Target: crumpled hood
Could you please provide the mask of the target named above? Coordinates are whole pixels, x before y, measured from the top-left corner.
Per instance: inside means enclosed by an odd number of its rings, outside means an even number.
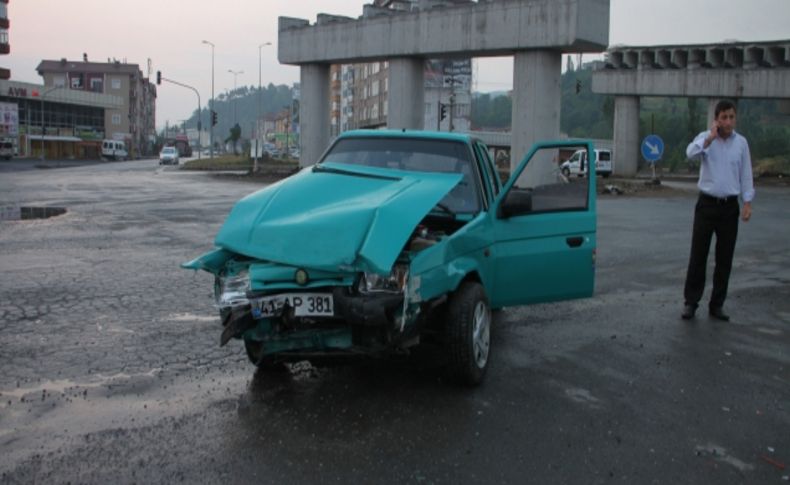
[[[309,167],[286,179],[252,194],[237,202],[215,239],[217,247],[253,258],[302,267],[329,270],[361,270],[387,274],[418,223],[462,178],[462,174],[408,172],[360,166],[328,163],[313,167]]]

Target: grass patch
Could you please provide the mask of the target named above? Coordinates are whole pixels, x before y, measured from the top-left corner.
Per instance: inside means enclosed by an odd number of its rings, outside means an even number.
[[[198,159],[189,161],[182,164],[181,169],[192,170],[251,170],[253,162],[245,157],[233,156],[218,156],[220,157]]]
[[[754,161],[753,170],[755,177],[759,177],[763,176],[767,177],[776,176],[781,176],[785,177],[790,176],[790,157],[784,156],[774,157],[766,158]]]
[[[224,155],[213,159],[205,158],[198,160],[193,160],[186,162],[181,165],[181,169],[186,170],[219,171],[243,171],[252,172],[254,161],[245,157]],[[259,160],[259,168],[260,172],[268,172],[289,174],[296,171],[299,166],[297,160],[290,160],[270,159],[267,158]]]

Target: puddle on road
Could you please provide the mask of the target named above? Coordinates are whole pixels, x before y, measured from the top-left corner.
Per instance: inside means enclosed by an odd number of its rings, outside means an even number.
[[[39,207],[27,206],[23,207],[17,206],[0,206],[0,221],[15,221],[22,220],[45,219],[62,215],[66,213],[68,210],[64,207]]]

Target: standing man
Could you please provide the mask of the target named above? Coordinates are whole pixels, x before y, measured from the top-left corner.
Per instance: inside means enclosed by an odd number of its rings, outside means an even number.
[[[734,131],[736,120],[736,107],[732,101],[722,100],[715,106],[715,118],[711,125],[710,131],[702,132],[687,146],[687,156],[691,159],[701,159],[698,185],[700,192],[695,208],[691,249],[684,291],[685,304],[681,317],[687,320],[693,318],[705,285],[707,259],[712,236],[716,234],[715,259],[715,268],[713,276],[713,288],[709,303],[709,316],[726,322],[730,319],[723,309],[737,236],[739,216],[745,222],[751,218],[751,204],[754,194],[751,161],[748,144],[745,138]],[[743,209],[739,208],[739,195],[743,202]]]

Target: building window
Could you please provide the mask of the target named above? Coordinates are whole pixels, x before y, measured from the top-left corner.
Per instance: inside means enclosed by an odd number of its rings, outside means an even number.
[[[388,92],[388,78],[384,78],[383,83],[384,86],[383,91],[384,93]]]
[[[377,96],[379,93],[379,82],[378,80],[374,80],[371,86],[371,96]]]
[[[53,79],[53,84],[55,87],[64,88],[66,87],[66,81],[65,76],[54,76]]]
[[[112,124],[115,125],[120,125],[121,123],[121,115],[119,114],[113,114],[112,117]]]
[[[382,113],[383,117],[387,117],[388,113],[388,103],[386,100],[382,105]]]
[[[120,90],[121,88],[121,79],[119,78],[112,78],[111,83],[113,91],[114,90]]]
[[[378,107],[378,103],[374,103],[371,110],[371,118],[376,119],[378,118],[378,111],[379,113]]]
[[[71,89],[79,89],[79,90],[83,89],[83,78],[82,74],[71,74],[70,77],[70,83]]]
[[[90,79],[90,91],[98,93],[102,93],[103,91],[103,79],[101,78],[95,78],[95,77]]]

